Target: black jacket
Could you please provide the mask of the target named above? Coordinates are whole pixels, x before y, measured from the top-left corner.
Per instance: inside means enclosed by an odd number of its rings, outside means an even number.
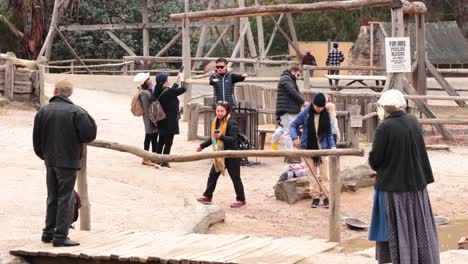
[[[226,135],[221,136],[220,138],[224,143],[224,150],[238,150],[239,148],[238,140],[239,136],[239,129],[238,124],[235,120],[234,118],[230,118],[227,125]],[[210,137],[199,146],[204,149],[212,144],[212,140]]]
[[[235,84],[238,82],[242,82],[246,78],[241,75],[229,72],[223,75],[215,74],[209,77],[209,84],[213,86],[214,94],[214,100],[212,106],[214,110],[216,103],[220,101],[224,101],[228,102],[232,109],[236,108],[235,89]],[[218,80],[218,82],[214,82],[214,78]]]
[[[83,109],[72,102],[67,98],[59,96],[55,96],[50,99],[49,104],[41,108],[35,116],[33,134],[33,144],[36,155],[40,158],[45,161],[45,165],[49,167],[55,167],[76,169],[80,169],[80,160],[82,156],[82,144],[91,142],[96,138],[97,128],[96,124],[92,117]]]
[[[160,96],[162,90],[155,91],[155,97],[158,98],[166,114],[166,118],[158,122],[158,128],[159,134],[168,135],[180,134],[179,127],[180,112],[179,107],[180,103],[177,97],[187,91],[183,81],[180,88],[175,82],[171,88],[166,87],[167,90]]]
[[[376,189],[381,191],[392,192],[405,192],[423,190],[427,184],[434,182],[432,171],[423,137],[418,120],[413,116],[402,111],[398,111],[391,114],[377,127],[374,140],[371,151],[369,155],[369,165],[377,172],[376,181]]]
[[[305,54],[302,60],[302,65],[317,65],[315,57],[309,53],[307,54]]]
[[[278,84],[277,91],[276,114],[280,116],[287,113],[293,114],[297,114],[301,111],[301,107],[305,101],[300,94],[299,89],[296,83],[296,79],[289,70],[285,70],[282,74]]]

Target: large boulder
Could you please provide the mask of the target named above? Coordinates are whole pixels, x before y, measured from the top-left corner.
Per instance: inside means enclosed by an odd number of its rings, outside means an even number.
[[[356,190],[360,188],[373,186],[375,182],[375,175],[376,175],[375,171],[371,169],[369,165],[365,164],[352,168],[348,168],[340,171],[340,175],[342,178],[343,187],[342,185],[342,191],[351,191],[355,192]]]

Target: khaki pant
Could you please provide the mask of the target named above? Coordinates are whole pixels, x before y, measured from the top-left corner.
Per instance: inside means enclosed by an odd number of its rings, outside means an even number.
[[[328,157],[321,157],[322,163],[317,167],[315,167],[312,158],[304,158],[306,163],[307,173],[310,183],[310,194],[313,199],[317,198],[321,198],[323,195],[317,182],[313,175],[314,175],[320,180],[323,187],[324,187],[327,194],[329,193],[329,164]],[[314,171],[310,171],[309,167],[310,168]]]

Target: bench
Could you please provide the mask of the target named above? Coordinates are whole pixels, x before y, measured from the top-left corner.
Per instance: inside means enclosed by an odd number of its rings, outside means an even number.
[[[356,82],[358,82],[365,86],[369,86],[363,81],[375,81],[376,85],[378,86],[382,85],[383,87],[387,78],[386,76],[378,75],[331,75],[327,74],[323,76],[329,79],[329,80],[333,80],[337,81],[342,80],[350,80],[350,82],[346,84],[346,86],[350,86],[352,84]]]
[[[264,147],[266,139],[266,134],[269,133],[274,133],[276,129],[257,129],[258,137],[259,141],[258,148],[260,150],[264,150]]]

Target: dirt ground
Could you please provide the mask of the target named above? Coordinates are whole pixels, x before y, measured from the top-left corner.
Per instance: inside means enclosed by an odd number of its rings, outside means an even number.
[[[103,149],[88,147],[88,170],[92,229],[170,230],[182,216],[177,213],[183,208],[184,199],[192,199],[202,194],[206,183],[211,161],[207,160],[187,163],[171,163],[172,168],[156,169],[141,165],[141,160],[129,154]],[[44,220],[46,195],[45,169],[42,161],[35,156],[32,145],[32,129],[35,109],[19,103],[12,103],[0,108],[0,173],[1,177],[0,192],[0,252],[6,252],[8,248],[17,245],[28,239],[38,240]],[[261,165],[252,167],[243,167],[241,173],[246,193],[247,207],[232,210],[228,205],[236,199],[230,177],[221,177],[214,195],[214,201],[226,209],[226,221],[210,228],[209,232],[214,234],[239,233],[261,236],[295,236],[308,235],[327,238],[328,209],[310,209],[308,200],[289,205],[274,198],[272,187],[281,173],[284,165],[282,158],[260,158]],[[468,147],[454,145],[449,152],[431,151],[429,154],[436,182],[428,187],[434,213],[456,219],[468,216]],[[71,99],[89,111],[98,123],[98,138],[142,147],[144,135],[143,122],[129,112],[131,96],[88,90],[77,89]],[[354,193],[343,193],[341,201],[342,211],[369,222],[371,210],[373,190],[367,187]],[[172,154],[185,154],[194,152],[199,141],[186,142],[187,123],[181,122],[181,135],[176,136]],[[353,167],[366,162],[366,157],[342,157],[341,168]],[[344,227],[342,233],[343,239],[367,237],[367,231],[351,231]],[[370,145],[363,144],[367,154]]]

